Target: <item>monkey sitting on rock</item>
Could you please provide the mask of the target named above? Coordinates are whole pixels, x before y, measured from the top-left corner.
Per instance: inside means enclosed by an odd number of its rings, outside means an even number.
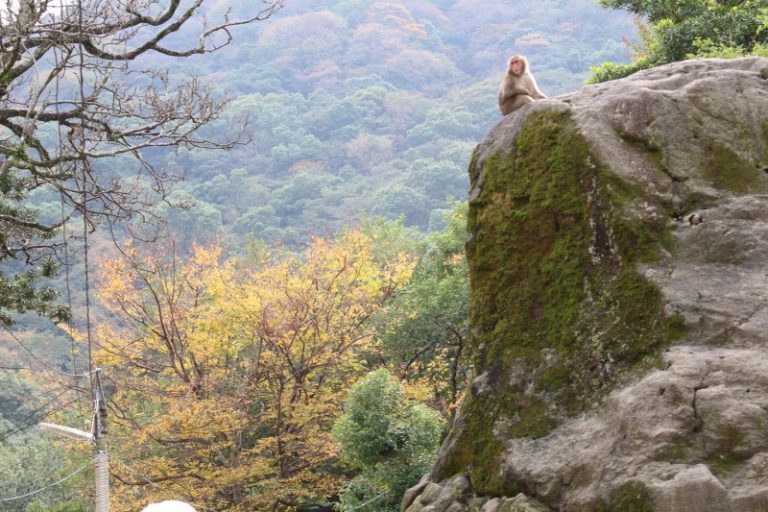
[[[498,93],[498,103],[502,115],[506,115],[533,101],[548,98],[539,88],[529,68],[529,64],[525,56],[519,55],[514,55],[508,61],[507,70],[502,80]]]

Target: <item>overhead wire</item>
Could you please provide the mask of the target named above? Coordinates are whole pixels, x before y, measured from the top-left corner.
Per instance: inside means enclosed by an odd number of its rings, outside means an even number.
[[[86,173],[88,165],[87,159],[83,159],[81,163],[82,167],[82,201],[83,233],[85,300],[86,334],[88,358],[88,365],[90,380],[90,396],[92,403],[96,397],[95,383],[93,376],[93,354],[90,307],[89,247],[88,230],[88,207],[87,182]],[[80,41],[78,45],[78,81],[81,112],[85,112],[85,93],[84,76],[85,60],[83,46],[84,35],[83,26],[83,13],[82,0],[77,0],[78,12],[78,34]],[[80,135],[80,155],[85,154],[85,123],[84,118],[81,122]]]
[[[66,297],[68,309],[71,316],[72,308],[72,298],[70,278],[69,245],[66,219],[68,218],[65,209],[65,196],[64,192],[60,190],[60,200],[61,214],[63,262],[65,277]],[[60,109],[60,87],[61,71],[58,71],[55,80],[54,88],[55,104],[55,108],[57,115],[57,120]],[[62,168],[61,156],[64,154],[64,148],[61,130],[61,123],[56,128],[57,138],[59,164],[59,174],[61,174]],[[73,373],[77,375],[77,351],[74,336],[70,335],[70,349]],[[55,69],[59,69],[59,48],[53,48],[54,66]],[[82,395],[75,390],[78,400],[78,405],[82,410]],[[71,324],[68,319],[67,323],[71,328]]]
[[[84,464],[64,477],[46,486],[30,492],[20,495],[4,498],[0,498],[0,502],[7,502],[16,501],[28,498],[60,485],[65,482],[71,479],[95,463],[95,458],[91,461]]]
[[[15,435],[20,434],[36,426],[40,421],[57,412],[64,410],[75,402],[75,400],[69,401],[49,410],[48,407],[55,402],[59,398],[65,394],[67,390],[61,393],[50,400],[45,404],[32,411],[19,421],[19,424],[8,430],[0,434],[0,442],[3,442],[7,439]]]
[[[50,371],[54,372],[65,377],[77,379],[82,378],[89,377],[92,372],[90,371],[82,374],[70,373],[62,370],[51,364],[39,356],[31,349],[7,326],[3,325],[4,330],[10,335],[12,339],[28,353],[30,357]]]

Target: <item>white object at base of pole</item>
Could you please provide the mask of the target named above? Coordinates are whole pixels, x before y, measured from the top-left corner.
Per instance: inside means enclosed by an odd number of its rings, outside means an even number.
[[[190,505],[184,502],[173,500],[169,500],[158,503],[153,503],[146,506],[141,512],[196,512],[196,510]]]

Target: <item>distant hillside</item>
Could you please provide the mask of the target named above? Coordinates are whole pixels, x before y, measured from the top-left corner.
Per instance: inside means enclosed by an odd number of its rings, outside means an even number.
[[[226,153],[184,148],[171,155],[156,155],[164,164],[186,172],[187,182],[173,195],[176,203],[195,204],[189,210],[165,210],[185,241],[224,238],[239,247],[246,236],[300,247],[310,234],[328,234],[356,220],[362,211],[393,218],[403,215],[409,225],[436,230],[449,196],[464,199],[468,186],[466,167],[474,145],[499,118],[494,95],[507,56],[516,52],[528,55],[541,88],[551,96],[579,89],[591,66],[610,60],[619,62],[629,60],[621,38],[634,35],[633,22],[627,14],[601,9],[593,0],[503,1],[491,4],[477,0],[394,2],[355,0],[337,2],[294,0],[272,18],[237,32],[233,44],[211,59],[206,56],[174,63],[173,72],[196,73],[216,88],[234,96],[229,118],[209,128],[221,133],[231,127],[236,119],[248,116],[253,142]],[[234,2],[221,1],[213,9],[246,10]]]

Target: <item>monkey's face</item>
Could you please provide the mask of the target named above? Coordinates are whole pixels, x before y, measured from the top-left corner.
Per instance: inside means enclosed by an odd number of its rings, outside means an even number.
[[[515,58],[509,60],[509,71],[517,76],[521,76],[523,69],[523,63],[518,59],[513,59]]]

